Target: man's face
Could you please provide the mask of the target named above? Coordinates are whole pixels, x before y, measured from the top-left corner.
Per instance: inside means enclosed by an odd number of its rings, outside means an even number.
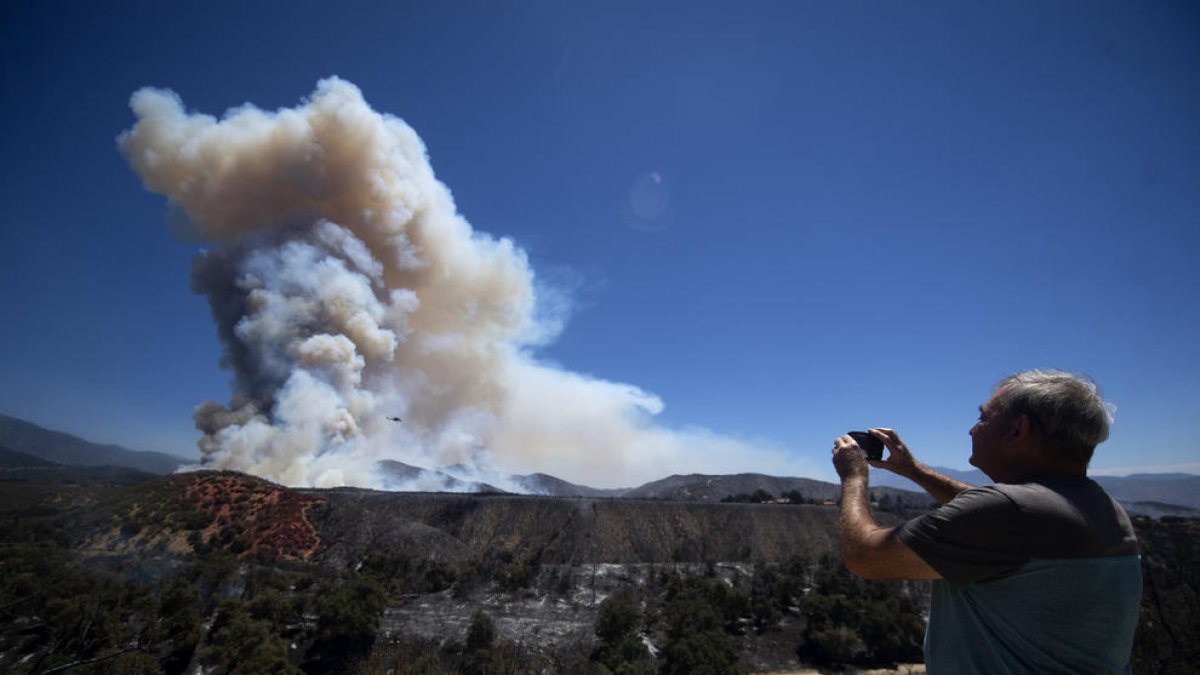
[[[981,407],[979,420],[969,431],[972,441],[972,454],[969,462],[995,480],[997,479],[995,471],[1003,471],[1006,462],[1007,440],[1011,419],[1002,412],[996,402],[996,393]]]

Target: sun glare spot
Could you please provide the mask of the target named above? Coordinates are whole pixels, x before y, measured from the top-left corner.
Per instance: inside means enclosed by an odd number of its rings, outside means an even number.
[[[629,190],[628,199],[622,210],[628,224],[637,229],[649,231],[663,230],[667,225],[667,218],[672,197],[670,187],[661,172],[655,170],[640,174],[634,180]]]

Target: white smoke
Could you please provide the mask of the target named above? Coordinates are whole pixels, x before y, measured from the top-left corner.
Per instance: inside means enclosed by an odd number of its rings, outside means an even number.
[[[142,88],[130,101],[138,122],[118,138],[119,148],[148,188],[169,198],[173,228],[213,246],[193,261],[193,288],[208,297],[236,391],[228,406],[208,400],[194,411],[205,466],[242,470],[293,486],[394,486],[378,473],[377,462],[386,458],[429,468],[457,464],[513,473],[541,471],[594,486],[633,485],[674,472],[795,471],[783,451],[698,430],[669,430],[652,421],[664,404],[635,386],[596,379],[537,362],[532,349],[553,339],[563,322],[561,297],[539,302],[526,254],[511,241],[477,232],[458,214],[448,189],[436,180],[420,137],[400,119],[371,110],[354,84],[333,77],[320,82],[311,98],[300,107],[268,113],[248,105],[229,111],[223,119],[187,112],[173,92]]]

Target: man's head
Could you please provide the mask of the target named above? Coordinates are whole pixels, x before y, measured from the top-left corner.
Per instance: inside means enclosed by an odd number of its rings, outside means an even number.
[[[1107,438],[1112,417],[1095,384],[1088,378],[1060,371],[1031,370],[1014,375],[1000,382],[990,400],[982,407],[980,422],[972,428],[973,446],[972,463],[991,475],[993,470],[1004,470],[1003,464],[1030,460],[1085,470],[1097,445]],[[1036,447],[1037,455],[1026,452]]]

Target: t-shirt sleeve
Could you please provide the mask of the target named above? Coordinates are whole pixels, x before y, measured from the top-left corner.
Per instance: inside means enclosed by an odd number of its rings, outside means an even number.
[[[953,584],[960,585],[1007,576],[1024,566],[1029,559],[1021,544],[1020,510],[1012,500],[994,487],[988,486],[965,491],[933,512],[907,522],[898,529],[898,537],[946,580]]]

